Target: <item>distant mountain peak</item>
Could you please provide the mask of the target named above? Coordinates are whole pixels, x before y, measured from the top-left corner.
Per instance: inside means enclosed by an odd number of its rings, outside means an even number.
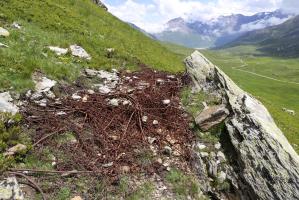
[[[202,47],[201,43],[196,43],[192,44],[190,40],[190,42],[183,43],[179,41],[176,41],[176,35],[183,35],[187,36],[188,34],[193,36],[197,35],[201,38],[209,38],[210,41],[214,41],[207,46],[211,47],[224,44],[230,42],[235,39],[239,36],[249,31],[260,29],[282,23],[290,18],[290,15],[284,13],[280,10],[276,10],[272,12],[263,12],[248,16],[241,14],[234,14],[226,16],[219,16],[219,17],[204,21],[202,20],[186,20],[181,17],[175,18],[167,22],[165,26],[165,30],[163,32],[156,34],[157,38],[161,40],[176,43],[190,47]],[[204,47],[206,47],[207,43],[205,40]],[[188,40],[187,38],[184,38],[184,42]]]

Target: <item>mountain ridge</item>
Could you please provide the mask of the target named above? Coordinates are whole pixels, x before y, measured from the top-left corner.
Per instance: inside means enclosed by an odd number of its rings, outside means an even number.
[[[243,34],[249,31],[263,28],[282,23],[290,18],[291,14],[286,14],[280,10],[277,10],[272,12],[265,12],[254,14],[256,15],[247,16],[240,14],[236,14],[225,16],[220,16],[216,18],[206,21],[198,20],[186,20],[180,17],[173,19],[167,22],[165,30],[159,33],[155,34],[155,35],[159,40],[176,43],[187,46],[187,47],[196,48],[221,46],[234,40]],[[193,43],[188,42],[188,37],[191,36]],[[186,39],[184,40],[180,39],[183,35]],[[193,38],[197,38],[195,42]]]
[[[264,29],[252,31],[245,34],[228,44],[220,48],[232,47],[242,45],[256,45],[261,52],[268,54],[277,56],[290,57],[296,57],[299,55],[298,50],[299,52],[299,14],[295,17],[290,19],[283,23],[279,25],[268,27]]]

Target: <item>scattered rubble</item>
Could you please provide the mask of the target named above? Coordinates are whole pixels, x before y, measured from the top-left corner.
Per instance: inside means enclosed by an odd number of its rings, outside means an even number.
[[[54,46],[48,46],[48,48],[59,56],[64,55],[68,53],[68,49],[66,48],[62,48]]]
[[[0,38],[1,36],[4,37],[8,37],[10,35],[9,31],[1,27],[0,28]]]
[[[76,45],[71,45],[70,48],[70,50],[73,56],[89,60],[91,60],[91,57],[82,47],[75,44]]]

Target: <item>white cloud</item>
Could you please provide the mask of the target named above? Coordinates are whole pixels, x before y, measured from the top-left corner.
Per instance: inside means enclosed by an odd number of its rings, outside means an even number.
[[[242,14],[249,15],[265,11],[272,11],[282,7],[286,10],[290,10],[295,5],[295,9],[299,11],[299,0],[218,0],[206,2],[204,3],[199,0],[153,0],[148,4],[142,3],[136,0],[124,0],[123,3],[117,6],[112,6],[108,4],[109,0],[104,0],[104,2],[108,7],[110,12],[121,19],[125,21],[131,22],[144,29],[149,32],[158,32],[163,29],[165,23],[171,19],[178,17],[182,17],[186,19],[203,19],[205,20],[217,17],[220,15],[227,15],[240,13]]]
[[[290,13],[294,13],[299,14],[299,0],[283,0],[281,4],[281,8],[285,11]]]
[[[252,31],[252,30],[256,30],[271,26],[277,25],[282,23],[286,21],[287,19],[285,18],[281,19],[276,17],[272,17],[266,20],[261,20],[257,22],[254,22],[242,25],[240,29],[241,32]]]

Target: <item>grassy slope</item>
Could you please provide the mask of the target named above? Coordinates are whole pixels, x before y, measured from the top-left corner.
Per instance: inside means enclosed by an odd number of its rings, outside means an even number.
[[[218,51],[202,51],[213,63],[221,67],[223,71],[227,74],[242,88],[255,96],[264,103],[269,110],[278,125],[284,133],[298,153],[299,151],[299,106],[298,102],[299,96],[299,84],[279,82],[274,80],[268,79],[234,69],[234,67],[238,67],[242,65],[240,58],[249,65],[241,69],[245,70],[274,78],[285,81],[290,81],[299,82],[299,59],[287,59],[257,56],[252,56],[252,54],[257,54],[260,52],[255,52],[253,47],[235,47],[235,48]],[[290,115],[282,111],[283,106],[296,111],[297,115],[295,116]]]
[[[52,78],[57,79],[73,80],[78,74],[81,68],[85,67],[96,68],[118,68],[125,65],[128,68],[132,68],[136,69],[139,61],[158,69],[174,72],[183,70],[181,58],[175,54],[169,51],[159,43],[150,39],[95,5],[89,0],[45,0],[41,1],[33,0],[2,0],[0,3],[0,25],[10,30],[11,36],[7,38],[0,38],[0,42],[7,44],[11,48],[0,49],[0,88],[11,88],[21,90],[32,87],[31,75],[34,70],[40,69]],[[67,47],[72,44],[79,44],[93,57],[90,62],[80,60],[68,55],[61,57],[55,55],[47,50],[46,46],[51,45],[55,45],[63,47]],[[117,53],[113,58],[107,58],[105,48],[115,48]],[[9,25],[15,21],[19,22],[24,28],[21,30],[13,30]]]
[[[188,56],[192,54],[194,51],[194,49],[189,48],[175,44],[167,42],[161,42],[161,44],[171,51],[175,53],[183,59],[184,59]]]

